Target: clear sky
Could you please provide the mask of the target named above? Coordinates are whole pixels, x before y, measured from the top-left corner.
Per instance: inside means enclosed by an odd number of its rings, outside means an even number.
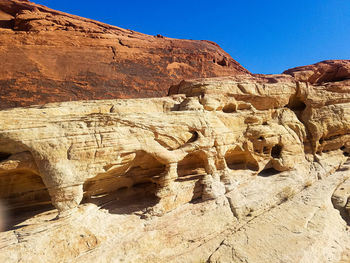
[[[350,59],[350,0],[297,0],[293,1],[281,0],[210,0],[177,0],[171,1],[133,0],[113,1],[101,0],[97,1],[87,0],[31,0],[39,4],[42,4],[54,9],[93,19],[110,24],[152,35],[160,34],[168,37],[189,39],[210,40],[217,43],[236,60],[253,73],[280,73],[288,68],[315,63],[327,59]]]

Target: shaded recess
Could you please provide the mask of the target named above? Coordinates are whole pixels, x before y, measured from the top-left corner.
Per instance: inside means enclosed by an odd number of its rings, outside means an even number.
[[[0,161],[3,161],[8,159],[11,155],[11,153],[0,152]]]
[[[242,150],[241,148],[237,146],[237,147],[230,149],[226,152],[225,157],[226,163],[229,168],[233,170],[244,169],[248,169],[253,171],[257,171],[259,170],[259,166],[257,162],[253,157],[250,152],[246,150]]]
[[[147,196],[155,202],[158,201],[156,197],[157,183],[160,178],[164,175],[165,165],[162,164],[145,151],[137,151],[139,152],[129,154],[135,156],[133,160],[128,162],[112,166],[106,173],[102,173],[86,181],[83,186],[84,196],[83,202],[90,202],[95,203],[98,205],[107,201],[114,200],[126,200],[134,198],[136,202],[143,197]],[[151,206],[154,204],[147,204],[146,206]]]
[[[287,103],[286,107],[293,111],[296,115],[299,121],[303,123],[302,119],[302,115],[306,108],[307,107],[303,99],[298,95],[294,95],[290,97],[289,100],[288,105]]]
[[[283,147],[281,145],[277,144],[278,145],[273,146],[271,150],[271,156],[274,158],[280,158],[281,156],[282,151]]]
[[[51,199],[47,188],[38,174],[36,174],[29,170],[23,169],[17,169],[4,172],[0,172],[0,199],[4,204],[7,217],[7,221],[5,223],[5,231],[17,228],[15,226],[36,215],[42,212],[54,209],[53,205],[51,203]]]
[[[44,211],[54,208],[52,204],[48,189],[44,183],[38,171],[32,155],[29,151],[26,151],[24,146],[19,143],[10,140],[6,142],[2,142],[0,156],[0,201],[3,203],[5,212],[7,216],[6,230],[15,228],[14,227],[18,224]]]
[[[0,19],[0,28],[4,28],[11,29],[14,27],[14,20],[8,20]]]
[[[206,156],[204,152],[200,151],[198,152],[190,153],[182,160],[178,164],[177,171],[178,177],[177,182],[181,182],[184,188],[191,187],[193,192],[192,200],[198,199],[202,196],[203,186],[201,183],[201,180],[206,173]],[[186,181],[188,184],[186,187]]]
[[[258,176],[265,177],[267,177],[275,175],[280,173],[281,172],[272,167],[268,168],[264,168],[260,173],[259,171]]]
[[[232,103],[225,105],[222,110],[224,113],[231,113],[236,112],[236,105],[234,104],[230,104]]]
[[[346,157],[349,157],[349,148],[347,148],[347,147],[343,145],[343,146],[340,147],[340,150],[344,153],[342,154]]]
[[[205,161],[206,155],[202,152],[196,152],[188,154],[183,160],[181,160],[178,164],[177,172],[179,177],[179,178],[184,177],[194,177],[198,178],[198,176],[203,175],[206,173],[205,168]]]
[[[1,10],[0,11],[0,28],[11,29],[14,27],[14,17],[12,15],[5,12]]]
[[[319,154],[322,153],[326,153],[340,149],[343,153],[344,156],[347,157],[349,156],[349,148],[342,144],[347,140],[345,136],[348,136],[348,134],[338,134],[336,135],[331,136],[327,137],[324,137],[320,138],[318,142],[319,144],[317,149],[317,153]],[[344,138],[341,137],[344,136]]]
[[[299,112],[305,110],[306,106],[306,105],[300,97],[294,95],[290,97],[289,102],[286,107],[287,107],[293,111],[297,111]]]
[[[21,169],[5,172],[0,172],[0,199],[6,202],[8,209],[12,210],[16,210],[21,208],[45,204],[50,204],[51,200],[47,189],[40,176],[36,174],[29,170]]]
[[[340,215],[344,221],[345,221],[348,226],[350,226],[350,212],[346,207],[342,207],[337,204],[336,200],[333,199],[333,195],[331,199],[333,207],[339,211]],[[350,196],[347,202],[348,203],[350,203]]]
[[[199,137],[198,132],[194,131],[190,133],[193,135],[190,137],[186,143],[191,143],[197,141],[197,140]]]

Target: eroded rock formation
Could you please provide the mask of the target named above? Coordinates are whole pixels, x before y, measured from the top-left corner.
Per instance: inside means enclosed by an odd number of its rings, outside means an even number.
[[[1,198],[6,200],[11,212],[23,220],[8,225],[8,231],[1,234],[0,261],[16,262],[23,258],[28,262],[55,261],[58,254],[63,261],[139,262],[336,262],[349,256],[350,241],[349,228],[349,177],[348,163],[350,124],[349,104],[350,96],[347,76],[336,74],[318,81],[297,77],[320,75],[300,69],[287,71],[292,75],[241,76],[184,81],[170,89],[168,97],[147,99],[109,100],[69,102],[0,111],[0,178]],[[329,66],[338,63],[346,65],[347,61],[324,62]],[[314,70],[321,64],[316,64],[306,70]],[[51,204],[59,210],[54,210],[46,205]],[[39,206],[47,211],[34,210]],[[23,215],[27,208],[32,213]]]
[[[182,79],[223,76],[241,74],[247,75],[251,74],[234,60],[215,43],[208,41],[182,40],[159,36],[151,36],[71,15],[23,0],[0,0],[0,91],[1,109],[15,107],[74,100],[154,97],[165,96],[170,85],[178,84]]]

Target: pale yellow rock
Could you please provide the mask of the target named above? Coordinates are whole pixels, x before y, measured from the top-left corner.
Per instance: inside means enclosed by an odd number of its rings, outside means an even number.
[[[348,172],[346,161],[350,144],[350,93],[333,83],[314,85],[297,81],[287,75],[277,75],[244,79],[226,78],[205,79],[182,82],[178,87],[179,94],[163,98],[66,102],[0,111],[0,198],[5,200],[10,213],[6,231],[0,234],[0,262],[136,262],[337,262],[349,250],[348,219],[343,212],[349,210]]]

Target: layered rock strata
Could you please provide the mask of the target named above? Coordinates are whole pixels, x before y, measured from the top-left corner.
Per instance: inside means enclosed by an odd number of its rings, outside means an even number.
[[[183,40],[169,38],[158,35],[152,36],[139,33],[128,29],[124,29],[81,17],[71,15],[23,0],[0,0],[0,59],[1,63],[0,74],[0,91],[1,109],[54,102],[78,100],[155,97],[165,96],[170,85],[176,84],[183,79],[235,75],[240,74],[247,75],[251,74],[213,42],[207,41]]]
[[[283,75],[217,78],[185,81],[171,88],[168,97],[148,99],[106,100],[57,103],[0,111],[0,176],[1,198],[5,200],[11,213],[22,219],[19,225],[8,223],[8,231],[0,234],[0,259],[15,262],[25,258],[26,262],[53,261],[57,255],[63,255],[62,261],[135,262],[333,262],[347,258],[350,245],[349,230],[349,178],[348,163],[350,123],[348,81],[336,79],[312,84],[285,74]],[[35,211],[34,207],[42,208],[35,217],[22,211]],[[58,213],[45,205],[50,204],[57,208]]]

